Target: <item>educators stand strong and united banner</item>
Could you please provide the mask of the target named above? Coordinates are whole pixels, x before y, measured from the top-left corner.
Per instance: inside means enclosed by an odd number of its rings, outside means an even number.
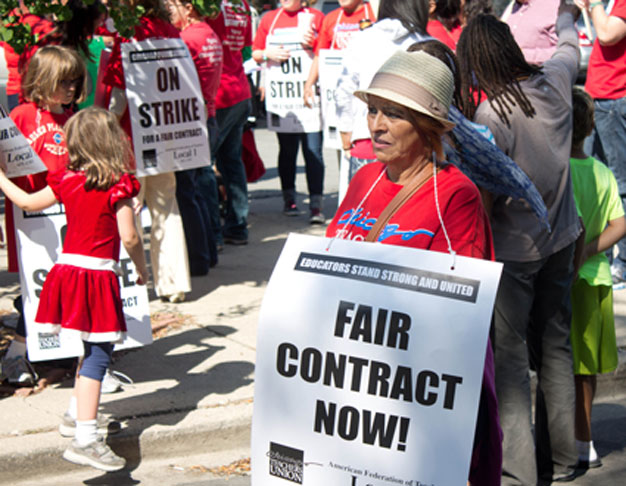
[[[188,50],[181,39],[149,39],[142,41],[134,41],[121,44],[126,84],[126,93],[130,115],[134,149],[137,165],[137,175],[142,176],[188,169],[209,165],[210,157],[204,99],[200,87],[197,72]]]
[[[269,282],[261,310],[258,333],[252,442],[252,486],[283,486],[289,484],[348,486],[430,485],[435,486],[465,485],[468,477],[490,322],[501,271],[500,263],[400,247],[312,237],[290,234]]]

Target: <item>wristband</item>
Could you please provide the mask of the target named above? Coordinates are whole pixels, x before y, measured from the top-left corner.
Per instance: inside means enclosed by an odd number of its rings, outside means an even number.
[[[268,60],[268,58],[265,52],[265,49],[263,52],[262,62],[267,62]]]
[[[595,2],[591,2],[589,6],[589,11],[593,10],[596,6],[600,6],[604,4],[603,3],[602,1],[593,1]]]

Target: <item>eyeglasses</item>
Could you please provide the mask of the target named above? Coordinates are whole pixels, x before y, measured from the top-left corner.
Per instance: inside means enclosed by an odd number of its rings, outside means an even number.
[[[78,88],[82,81],[82,78],[75,78],[77,79],[67,80],[63,80],[60,82],[60,86],[65,89],[69,89],[72,87]]]

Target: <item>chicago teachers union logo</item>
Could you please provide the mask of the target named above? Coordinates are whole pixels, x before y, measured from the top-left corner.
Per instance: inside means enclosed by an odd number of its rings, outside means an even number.
[[[303,451],[279,444],[270,442],[270,448],[268,453],[269,459],[269,474],[301,485],[303,481]]]

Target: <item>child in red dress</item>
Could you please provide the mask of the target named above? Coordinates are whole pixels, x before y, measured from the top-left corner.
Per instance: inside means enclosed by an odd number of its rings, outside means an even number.
[[[136,267],[138,284],[144,284],[148,277],[141,240],[136,229],[131,199],[138,194],[140,187],[135,177],[129,173],[131,152],[125,136],[114,115],[100,108],[93,107],[82,111],[72,117],[64,127],[69,155],[67,167],[48,174],[48,187],[30,195],[14,184],[0,170],[0,187],[8,198],[25,211],[38,211],[60,202],[64,204],[67,217],[67,232],[62,253],[45,280],[35,321],[52,326],[59,331],[80,333],[84,344],[84,357],[75,382],[75,394],[77,401],[76,437],[62,456],[66,459],[77,464],[88,465],[107,471],[119,470],[125,466],[125,460],[115,455],[97,432],[97,416],[102,378],[110,362],[113,344],[123,340],[126,330],[118,279],[116,273],[121,241]]]

